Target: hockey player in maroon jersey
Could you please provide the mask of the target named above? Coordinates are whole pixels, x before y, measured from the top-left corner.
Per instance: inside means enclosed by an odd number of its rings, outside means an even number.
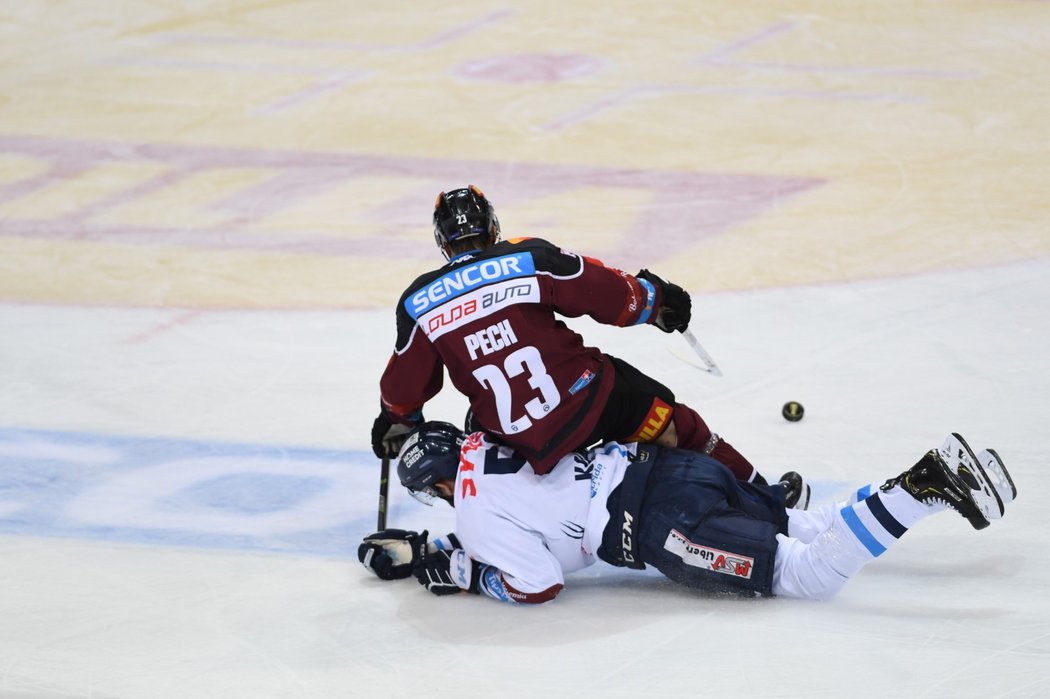
[[[543,475],[568,452],[606,440],[649,443],[704,452],[726,465],[739,480],[766,482],[749,461],[711,430],[697,412],[677,401],[672,391],[624,361],[584,345],[582,338],[557,318],[587,315],[599,322],[617,326],[651,324],[668,333],[687,329],[691,315],[691,298],[685,290],[643,269],[633,276],[535,237],[500,241],[500,227],[492,205],[474,185],[438,195],[433,216],[435,239],[449,263],[416,279],[401,296],[396,309],[397,335],[394,351],[380,381],[381,411],[372,428],[372,446],[378,458],[395,456],[408,431],[423,421],[423,405],[441,390],[445,368],[454,386],[469,399],[473,424],[516,448]]]

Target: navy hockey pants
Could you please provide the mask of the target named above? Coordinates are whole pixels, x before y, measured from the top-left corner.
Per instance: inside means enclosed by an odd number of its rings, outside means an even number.
[[[708,456],[691,451],[640,446],[638,460],[629,466],[626,478],[609,499],[610,522],[603,533],[603,544],[598,555],[611,564],[640,568],[642,562],[652,565],[673,581],[708,591],[771,595],[777,533],[786,533],[787,521],[782,487],[739,482],[725,466]]]

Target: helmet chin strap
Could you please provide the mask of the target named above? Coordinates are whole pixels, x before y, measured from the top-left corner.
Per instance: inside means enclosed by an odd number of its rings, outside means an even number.
[[[447,502],[450,506],[455,507],[454,500],[455,481],[451,479],[439,479],[434,485],[441,498]]]

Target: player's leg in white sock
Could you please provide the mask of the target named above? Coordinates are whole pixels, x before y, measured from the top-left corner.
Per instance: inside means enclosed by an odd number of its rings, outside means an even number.
[[[812,510],[787,509],[788,519],[788,526],[787,533],[789,537],[800,540],[804,543],[810,543],[820,534],[832,526],[836,513],[841,506],[837,504],[827,504]]]
[[[919,520],[944,508],[944,506],[924,504],[899,487],[895,486],[885,491],[876,491],[863,500],[837,509],[821,508],[809,514],[815,515],[830,509],[831,524],[808,543],[791,537],[778,536],[778,547],[774,568],[773,593],[779,596],[818,599],[830,598],[865,565],[880,555]],[[809,535],[819,518],[805,519],[792,514],[789,520],[789,532],[797,530]]]

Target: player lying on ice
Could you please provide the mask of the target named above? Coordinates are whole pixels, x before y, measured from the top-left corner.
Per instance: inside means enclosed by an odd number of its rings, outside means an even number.
[[[528,462],[479,432],[466,436],[452,424],[430,421],[411,434],[399,454],[398,475],[403,486],[426,504],[440,498],[456,507],[456,533],[428,541],[427,534],[389,528],[366,537],[359,548],[359,561],[382,580],[414,577],[432,593],[442,595],[465,591],[515,603],[542,603],[553,599],[564,586],[564,575],[601,561],[638,569],[650,564],[676,583],[703,590],[820,599],[834,595],[847,581],[922,519],[951,508],[965,517],[976,530],[989,526],[1017,493],[998,455],[990,449],[976,457],[960,436],[954,434],[897,477],[858,489],[848,503],[823,506],[809,511],[784,509],[784,486],[739,482],[726,467],[703,453],[648,445],[610,443],[586,452],[567,455],[546,476],[536,476]]]

